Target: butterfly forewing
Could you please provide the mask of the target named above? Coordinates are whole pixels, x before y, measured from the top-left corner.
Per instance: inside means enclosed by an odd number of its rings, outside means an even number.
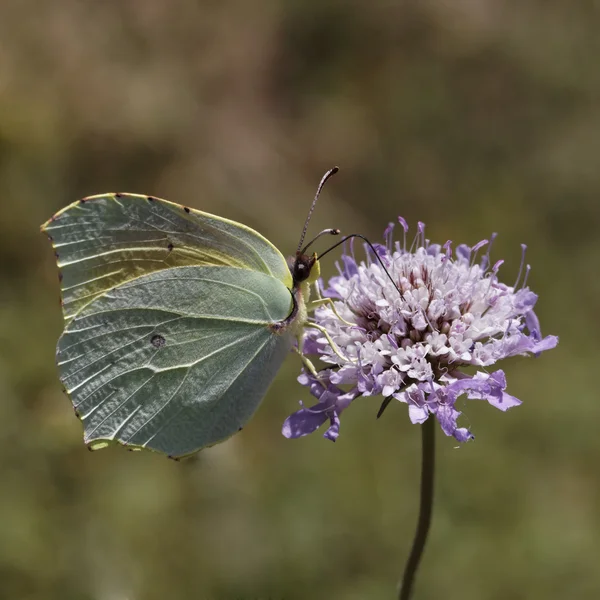
[[[129,194],[111,194],[92,197],[73,204],[58,213],[42,227],[52,240],[61,274],[64,318],[67,322],[84,306],[110,289],[130,280],[154,271],[189,265],[212,265],[238,267],[268,274],[280,280],[286,287],[291,288],[292,280],[284,257],[270,242],[253,230],[235,222],[152,197]]]

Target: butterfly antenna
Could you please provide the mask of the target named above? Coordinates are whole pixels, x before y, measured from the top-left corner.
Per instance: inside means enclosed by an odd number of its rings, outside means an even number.
[[[338,235],[342,232],[336,228],[329,228],[322,231],[309,242],[298,252],[301,254],[305,254],[307,249],[319,238],[324,235]]]
[[[329,178],[333,175],[338,172],[339,168],[336,166],[326,172],[322,178],[317,189],[314,199],[305,222],[301,237],[298,246],[298,253],[302,253],[302,248],[309,223],[321,191],[324,185]],[[326,232],[330,232],[333,230],[326,230]],[[305,249],[312,243],[310,242]]]
[[[379,263],[385,273],[402,298],[403,294],[389,272],[387,268],[371,242],[364,236],[360,234],[351,234],[346,236],[326,250],[317,257],[319,261],[327,254],[342,244],[346,241],[352,238],[359,238],[363,240],[369,246],[373,253],[376,259]]]

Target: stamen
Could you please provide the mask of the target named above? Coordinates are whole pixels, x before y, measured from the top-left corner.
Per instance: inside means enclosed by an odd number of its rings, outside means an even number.
[[[520,279],[522,274],[524,263],[525,255],[527,247],[525,244],[521,244],[522,251],[521,260],[520,266],[517,278],[513,287],[516,290]]]
[[[452,251],[451,250],[452,241],[448,240],[443,246],[443,248],[445,251],[445,259],[448,260],[451,258]]]
[[[432,332],[438,332],[438,329],[434,327],[429,318],[425,309],[421,309],[422,313]]]
[[[526,286],[529,274],[531,270],[531,267],[528,263],[526,266],[526,271],[522,285],[523,290]]]
[[[406,252],[406,240],[408,229],[408,225],[406,221],[403,217],[399,216],[398,219],[399,222],[403,228],[404,232],[403,239],[403,247],[402,245],[403,252]]]
[[[421,236],[421,246],[424,246],[425,239],[424,235],[425,229],[425,223],[419,221],[418,224],[418,231]]]
[[[384,231],[384,238],[386,242],[386,247],[388,251],[391,255],[392,251],[393,233],[394,225],[394,223],[390,222]]]
[[[368,245],[366,243],[364,244],[363,245],[363,250],[364,250],[367,262],[367,266],[370,267],[372,263],[371,259],[371,255],[369,251],[370,250]]]
[[[492,286],[495,280],[497,280],[497,274],[499,269],[504,262],[504,260],[500,259],[494,265],[490,273],[488,273],[489,285],[487,291],[485,292],[485,296],[486,300],[492,289]],[[484,315],[489,308],[484,311]]]
[[[418,230],[413,241],[409,250],[409,253],[413,253],[413,249],[414,249],[416,244],[417,249],[422,246],[423,246],[424,242],[424,235],[425,223],[418,221]]]
[[[483,239],[485,240],[482,240],[474,246],[473,245],[472,251],[472,255],[470,265],[472,267],[475,261],[478,252],[481,248],[487,244],[488,244],[488,239]]]
[[[486,255],[483,257],[481,266],[484,271],[485,272],[490,264],[491,260],[490,259],[490,255],[492,247],[493,244],[498,234],[495,231],[490,237],[490,242],[488,246]]]

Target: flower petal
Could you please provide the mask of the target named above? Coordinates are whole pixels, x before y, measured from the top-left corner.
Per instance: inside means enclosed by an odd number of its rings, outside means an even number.
[[[426,407],[421,407],[416,405],[410,404],[408,408],[409,416],[410,419],[413,424],[420,424],[425,422],[429,418],[429,413]]]
[[[324,434],[323,437],[331,441],[335,442],[339,436],[340,420],[338,413],[334,413],[330,418],[330,422],[331,424]]]
[[[538,356],[540,352],[555,348],[558,343],[558,337],[553,335],[548,335],[540,341],[533,346],[533,352]]]
[[[282,429],[282,433],[286,438],[291,439],[305,436],[317,430],[328,418],[325,411],[326,405],[320,403],[308,409],[303,408],[289,416],[284,422]]]
[[[479,372],[472,377],[463,377],[448,386],[449,390],[458,397],[465,392],[470,399],[485,399],[493,406],[503,411],[521,404],[520,400],[513,396],[504,392],[506,385],[506,380],[504,372],[501,369],[491,374]]]

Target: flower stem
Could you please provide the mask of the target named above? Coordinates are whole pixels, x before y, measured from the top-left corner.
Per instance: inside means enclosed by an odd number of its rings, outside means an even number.
[[[399,600],[410,600],[413,585],[427,538],[431,522],[434,491],[435,451],[435,420],[432,415],[422,424],[422,452],[420,498],[420,507],[417,527],[411,551],[405,567],[404,573],[400,585]]]

